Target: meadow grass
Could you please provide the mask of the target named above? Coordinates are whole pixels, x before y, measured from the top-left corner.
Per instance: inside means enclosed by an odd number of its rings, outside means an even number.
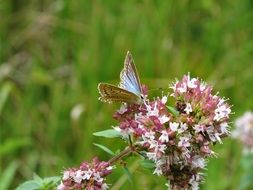
[[[93,132],[107,129],[117,123],[112,119],[112,115],[119,105],[110,105],[99,102],[98,97],[97,84],[102,81],[117,84],[125,55],[128,49],[132,53],[142,81],[150,88],[167,88],[169,83],[176,78],[180,78],[189,71],[193,77],[199,77],[213,85],[215,90],[220,92],[221,96],[228,97],[234,113],[231,121],[242,114],[246,110],[253,109],[253,98],[252,94],[253,86],[253,24],[253,4],[251,0],[239,1],[234,0],[216,1],[209,0],[203,1],[191,1],[187,0],[177,1],[115,1],[89,0],[77,1],[60,0],[20,1],[14,0],[4,1],[0,0],[0,156],[0,181],[3,189],[13,189],[20,183],[31,178],[34,172],[42,176],[51,176],[60,175],[64,167],[78,166],[83,160],[90,160],[94,155],[98,155],[101,159],[107,160],[111,157],[93,146],[94,142],[103,144],[115,151],[125,146],[119,139],[109,140],[92,136]],[[241,149],[239,145],[231,139],[226,139],[223,145],[217,144],[214,148],[220,157],[209,160],[206,181],[200,189],[234,190],[238,188],[241,172],[239,161]],[[109,178],[110,183],[115,184],[115,189],[152,189],[156,190],[165,189],[164,180],[153,176],[150,171],[143,171],[134,158],[129,164],[134,176],[132,184],[128,181],[120,168]],[[77,119],[70,115],[76,105],[80,105],[83,111]],[[159,90],[153,94],[162,94]]]

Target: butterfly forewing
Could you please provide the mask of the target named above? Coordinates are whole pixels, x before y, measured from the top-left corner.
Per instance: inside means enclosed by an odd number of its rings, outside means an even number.
[[[120,78],[121,80],[119,85],[120,87],[129,91],[133,93],[138,95],[139,96],[143,94],[142,91],[140,83],[140,81],[137,70],[134,63],[133,59],[130,53],[131,52],[127,52],[126,59],[125,57],[124,67],[120,74]]]
[[[116,86],[110,84],[104,83],[99,83],[98,88],[99,92],[101,96],[99,99],[104,102],[112,103],[113,102],[118,102],[133,103],[138,104],[142,101],[141,100],[140,96],[137,95],[131,92]]]

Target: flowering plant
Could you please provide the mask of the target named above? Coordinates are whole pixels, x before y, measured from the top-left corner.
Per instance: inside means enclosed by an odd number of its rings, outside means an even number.
[[[253,113],[249,111],[248,111],[244,113],[244,115],[236,119],[235,124],[235,128],[232,133],[232,137],[239,140],[242,143],[243,147],[243,152],[246,154],[253,154]]]
[[[208,158],[215,155],[211,146],[217,142],[222,143],[222,139],[229,135],[228,124],[229,117],[231,110],[225,99],[220,97],[212,92],[212,87],[197,78],[190,78],[190,74],[183,76],[181,81],[176,81],[169,86],[170,91],[167,95],[163,95],[152,100],[149,100],[147,86],[141,85],[137,71],[130,53],[128,51],[125,61],[123,70],[121,72],[121,81],[119,87],[105,83],[99,83],[98,88],[101,95],[100,100],[109,103],[117,101],[123,102],[119,110],[117,110],[113,116],[119,125],[111,129],[94,133],[94,135],[106,137],[110,138],[119,137],[128,143],[127,147],[120,153],[116,154],[103,145],[95,144],[97,147],[101,148],[113,156],[109,161],[100,161],[97,157],[93,158],[92,162],[83,162],[79,167],[66,169],[63,173],[60,181],[55,178],[49,179],[38,179],[42,185],[48,184],[54,187],[58,181],[57,190],[105,190],[110,187],[106,182],[106,178],[113,170],[116,166],[117,162],[128,156],[132,153],[139,155],[141,159],[151,162],[153,167],[153,174],[159,176],[164,176],[168,182],[166,185],[173,190],[186,189],[199,190],[199,185],[203,180],[202,172],[206,165]],[[25,189],[23,183],[18,190]],[[34,189],[44,189],[40,185]],[[37,182],[36,179],[32,183]]]
[[[212,145],[217,142],[222,143],[222,139],[229,134],[228,125],[229,115],[231,111],[230,107],[223,98],[212,94],[212,88],[200,80],[186,75],[181,80],[175,82],[168,87],[173,91],[170,95],[158,97],[151,101],[147,97],[147,90],[145,86],[142,86],[145,97],[145,101],[141,104],[122,104],[119,110],[115,112],[114,117],[118,122],[118,126],[113,129],[95,133],[98,136],[114,137],[119,136],[124,140],[128,142],[128,146],[120,153],[107,162],[101,162],[96,159],[90,164],[85,162],[78,168],[67,169],[64,173],[60,184],[57,189],[59,190],[82,189],[100,189],[104,190],[110,188],[105,182],[105,177],[112,172],[115,163],[131,153],[136,153],[143,159],[152,161],[154,164],[153,174],[166,177],[168,181],[167,186],[174,190],[179,189],[199,189],[199,185],[203,180],[202,172],[206,165],[207,158],[216,154],[212,150]],[[168,102],[170,96],[174,99],[174,106],[171,106]],[[102,146],[103,150],[106,147]]]

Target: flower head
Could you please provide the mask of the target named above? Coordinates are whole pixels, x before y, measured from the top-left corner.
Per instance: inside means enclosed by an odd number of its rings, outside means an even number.
[[[168,103],[166,96],[149,101],[147,98],[145,103],[141,105],[126,105],[115,113],[114,118],[119,121],[119,131],[124,135],[128,135],[138,147],[139,151],[146,152],[146,158],[154,162],[155,164],[154,174],[159,175],[163,175],[170,180],[170,187],[176,186],[182,189],[198,189],[199,184],[203,178],[200,172],[206,165],[206,159],[215,153],[210,149],[212,144],[218,142],[222,143],[222,138],[226,137],[229,133],[228,126],[229,115],[231,111],[230,107],[223,98],[212,94],[212,88],[198,79],[185,75],[181,81],[177,81],[170,86],[173,92],[171,94],[176,103],[175,108],[179,114],[171,113],[166,104]]]
[[[109,164],[108,162],[101,162],[95,157],[92,162],[92,163],[83,162],[79,167],[80,168],[70,168],[64,171],[61,183],[58,185],[57,190],[70,190],[74,189],[79,190],[85,189],[90,190],[105,190],[109,188],[107,184],[105,182],[105,177],[109,174],[111,173],[112,168]]]
[[[249,153],[253,154],[253,113],[249,111],[247,111],[244,115],[238,118],[235,122],[235,127],[236,127],[232,133],[232,137],[233,137],[239,140],[244,146],[244,153]]]

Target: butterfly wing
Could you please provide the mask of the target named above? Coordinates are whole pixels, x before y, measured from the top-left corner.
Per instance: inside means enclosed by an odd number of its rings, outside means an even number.
[[[100,100],[103,102],[109,102],[107,103],[118,102],[122,102],[129,103],[140,104],[141,100],[140,96],[137,95],[131,92],[124,89],[110,84],[104,83],[99,83],[98,88],[99,92],[101,96],[99,99]]]
[[[119,87],[131,92],[139,96],[140,96],[143,94],[140,81],[137,70],[134,63],[133,59],[129,51],[128,51],[125,59],[124,66],[123,70],[121,71],[120,76],[121,81],[120,82]]]

